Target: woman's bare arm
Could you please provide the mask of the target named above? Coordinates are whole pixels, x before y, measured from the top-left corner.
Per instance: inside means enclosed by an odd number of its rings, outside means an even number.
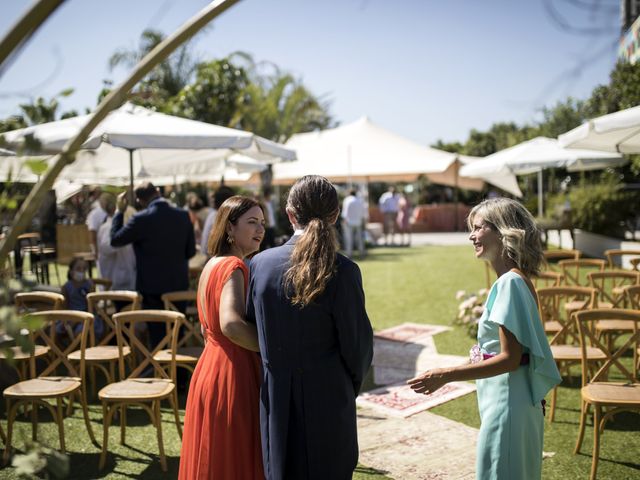
[[[256,326],[250,323],[245,320],[245,292],[243,272],[239,269],[236,269],[225,284],[221,293],[220,304],[220,324],[222,333],[234,343],[246,349],[253,351],[259,351],[258,339]]]
[[[443,368],[430,370],[408,381],[408,383],[415,392],[428,394],[436,391],[447,383],[455,381],[462,381],[486,378],[513,371],[519,367],[522,354],[522,348],[515,336],[504,327],[500,325],[499,334],[501,349],[501,353],[477,363],[471,363],[455,367]]]

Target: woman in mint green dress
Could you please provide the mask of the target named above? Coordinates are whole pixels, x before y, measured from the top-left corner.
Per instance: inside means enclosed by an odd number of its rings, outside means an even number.
[[[483,201],[471,211],[468,221],[476,257],[490,262],[498,278],[490,290],[483,314],[479,322],[478,345],[472,349],[471,362],[462,366],[430,370],[408,382],[417,393],[430,394],[451,381],[477,380],[477,393],[481,422],[477,451],[477,479],[521,480],[540,479],[541,473],[544,421],[544,397],[561,379],[540,320],[536,294],[529,277],[538,273],[544,260],[539,231],[531,214],[518,202],[502,198]]]

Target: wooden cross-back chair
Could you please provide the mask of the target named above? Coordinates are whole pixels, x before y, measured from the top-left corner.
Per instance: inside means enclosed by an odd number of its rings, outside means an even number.
[[[611,270],[603,272],[592,272],[588,274],[591,283],[598,293],[598,308],[627,308],[628,297],[624,292],[624,288],[628,286],[640,285],[640,273],[636,272],[617,270]],[[595,330],[598,335],[602,337],[611,345],[619,336],[630,332],[631,325],[627,322],[621,322],[611,319],[607,319],[596,322],[595,326]]]
[[[579,304],[578,310],[592,309],[597,301],[595,289],[586,287],[562,286],[537,289],[540,308],[540,316],[546,331],[552,333],[552,337],[549,342],[553,357],[560,369],[568,372],[569,367],[580,362],[581,358],[581,351],[579,343],[579,336],[576,325],[572,318],[573,311],[569,311],[565,308],[567,303]],[[554,421],[557,398],[557,386],[552,392],[549,414],[549,422]],[[590,361],[599,361],[604,359],[605,355],[597,349],[590,349],[588,353]]]
[[[23,315],[39,311],[50,310],[58,310],[63,307],[65,300],[63,295],[55,292],[36,291],[16,293],[14,300],[16,311],[19,315]],[[30,358],[31,354],[28,352],[23,352],[19,346],[10,347],[10,354],[20,381],[27,379],[27,362]],[[32,355],[36,358],[40,358],[46,356],[49,351],[48,346],[41,344],[34,344],[34,351]],[[0,361],[7,360],[7,353],[0,351]]]
[[[604,254],[607,260],[609,269],[623,269],[623,261],[625,256],[640,257],[640,250],[636,249],[634,250],[626,249],[609,249],[604,251]],[[632,258],[631,260],[638,259],[636,258]]]
[[[116,327],[112,317],[116,310],[115,302],[119,302],[119,306],[124,310],[137,310],[141,307],[142,298],[139,293],[131,291],[104,291],[102,292],[94,292],[87,294],[88,311],[102,320],[104,327],[104,333],[101,339],[96,339],[94,328],[90,333],[89,345],[86,350],[85,359],[94,395],[96,386],[95,369],[99,369],[104,375],[107,383],[115,382],[115,365],[121,355],[116,340]],[[68,357],[72,360],[79,361],[80,351],[75,351]],[[126,345],[121,352],[127,358],[130,354],[130,348]]]
[[[116,326],[117,339],[120,352],[118,367],[120,381],[105,386],[98,393],[103,409],[103,442],[99,468],[104,468],[108,447],[108,430],[115,412],[120,409],[121,435],[121,443],[125,444],[126,418],[126,410],[129,405],[135,405],[143,408],[149,415],[156,429],[162,470],[166,472],[167,467],[162,436],[160,405],[162,400],[168,400],[173,409],[177,430],[181,437],[182,432],[178,408],[177,392],[175,387],[176,371],[175,355],[176,354],[179,328],[184,321],[184,315],[178,312],[163,310],[146,310],[142,311],[123,312],[112,315]],[[135,326],[143,322],[160,322],[165,324],[167,334],[151,351],[137,336]],[[127,374],[123,350],[128,346],[133,354],[138,353],[144,359]],[[169,347],[172,356],[168,372],[154,357],[159,351]],[[151,371],[153,376],[148,376]]]
[[[632,258],[630,261],[631,266],[634,271],[640,271],[640,257],[638,258]]]
[[[627,306],[631,309],[636,310],[640,310],[640,285],[635,285],[633,286],[625,287],[624,293],[628,300]],[[636,351],[635,355],[635,361],[636,369],[640,374],[640,346]]]
[[[88,332],[92,325],[93,316],[86,312],[64,310],[40,311],[35,314],[43,323],[43,327],[30,333],[30,340],[34,343],[41,341],[49,348],[49,363],[39,375],[36,374],[36,358],[32,354],[29,359],[29,373],[31,377],[5,389],[3,393],[7,408],[7,437],[3,460],[8,461],[12,445],[13,425],[18,408],[22,405],[31,405],[32,435],[33,440],[37,441],[37,427],[38,419],[36,406],[40,405],[48,409],[57,425],[59,433],[60,449],[64,454],[65,448],[62,400],[78,393],[80,394],[85,424],[90,438],[97,445],[89,419],[87,405],[84,379],[85,371],[84,352],[87,344]],[[57,334],[56,327],[59,321],[69,328],[65,330],[71,333],[70,337],[63,339]],[[75,364],[68,360],[68,355],[77,348],[82,352],[79,363]],[[46,399],[55,399],[57,409],[52,406]],[[82,325],[80,333],[74,336],[75,327]],[[65,374],[60,374],[63,369]]]
[[[582,363],[581,415],[579,432],[574,453],[579,453],[582,445],[587,415],[590,407],[594,409],[593,423],[594,427],[594,439],[590,479],[595,480],[599,457],[600,439],[607,421],[615,414],[622,411],[632,411],[640,413],[640,385],[636,368],[627,369],[620,359],[629,350],[637,351],[640,346],[640,334],[638,330],[640,319],[640,310],[618,309],[593,309],[595,310],[577,312],[575,316],[580,335]],[[624,343],[620,342],[612,348],[602,342],[593,331],[592,324],[605,319],[611,319],[628,323],[632,333]],[[594,374],[589,364],[587,352],[589,348],[598,348],[606,354],[606,359]],[[614,370],[623,381],[607,381],[613,377]]]
[[[606,263],[603,259],[579,259],[575,260],[562,260],[558,263],[564,278],[564,285],[589,286],[589,281],[587,273],[597,271],[601,272],[605,270]]]
[[[549,270],[545,271],[542,271],[537,275],[530,277],[536,289],[541,288],[556,286],[560,286],[562,282],[563,276],[561,273]]]
[[[582,255],[581,251],[577,250],[544,250],[543,254],[546,261],[547,265],[546,269],[553,271],[560,271],[559,261],[564,260],[576,260],[580,259]]]
[[[185,321],[182,326],[182,336],[178,340],[176,356],[176,361],[177,367],[181,367],[186,369],[193,373],[195,367],[204,349],[204,341],[201,333],[196,301],[197,301],[197,292],[195,290],[179,291],[166,293],[161,296],[166,310],[178,312],[181,301],[186,308]],[[155,358],[158,362],[168,365],[171,360],[171,353],[169,349],[160,350],[155,356]]]

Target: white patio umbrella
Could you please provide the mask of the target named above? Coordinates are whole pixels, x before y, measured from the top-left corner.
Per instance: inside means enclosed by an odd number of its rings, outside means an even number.
[[[239,151],[259,161],[270,162],[295,159],[295,152],[279,144],[247,132],[159,113],[128,103],[109,114],[106,118],[92,133],[76,156],[76,161],[64,169],[59,178],[93,183],[133,184],[135,173],[143,173],[142,178],[173,178],[179,175],[188,175],[192,178],[203,175],[224,164],[224,159]],[[73,137],[88,120],[89,116],[85,115],[4,133],[5,140],[9,146],[20,146],[28,135],[32,135],[40,144],[43,152],[57,153],[69,139]]]
[[[472,176],[504,175],[507,171],[519,176],[538,172],[538,216],[543,216],[542,171],[546,168],[566,168],[570,171],[579,171],[597,169],[624,164],[627,161],[618,154],[592,150],[565,149],[559,145],[558,140],[545,137],[538,137],[500,151],[486,157],[482,160],[465,166],[461,170],[461,175]]]
[[[640,106],[630,108],[592,119],[581,125],[558,137],[559,144],[564,147],[572,149],[577,148],[582,148],[627,154],[640,153]]]

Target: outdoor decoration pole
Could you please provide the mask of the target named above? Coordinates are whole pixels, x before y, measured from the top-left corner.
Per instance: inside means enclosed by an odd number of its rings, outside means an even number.
[[[8,65],[4,63],[10,57],[12,53],[17,54],[16,50],[19,46],[24,45],[43,23],[65,0],[42,0],[34,2],[31,6],[0,41],[0,77]]]
[[[538,172],[538,217],[541,218],[543,217],[543,172],[541,167]]]
[[[91,133],[110,111],[120,106],[124,101],[128,92],[158,64],[168,57],[173,51],[201,29],[208,23],[241,0],[216,0],[203,9],[184,24],[175,32],[159,44],[140,61],[128,79],[123,82],[106,96],[78,134],[67,142],[60,153],[54,157],[49,168],[41,180],[31,191],[21,206],[7,235],[4,240],[0,242],[0,264],[4,264],[18,237],[26,228],[39,208],[48,190],[52,188],[54,181],[65,166],[74,161],[76,152]]]
[[[454,163],[454,206],[455,224],[455,228],[454,226],[456,232],[460,231],[459,222],[459,209],[458,205],[459,197],[459,175],[460,161],[458,157]]]

